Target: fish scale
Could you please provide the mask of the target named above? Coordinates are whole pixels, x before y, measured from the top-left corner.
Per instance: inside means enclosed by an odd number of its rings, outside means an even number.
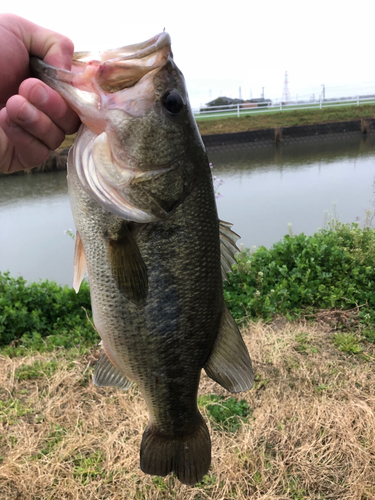
[[[102,61],[91,61],[88,53],[77,55],[71,72],[55,69],[36,59],[31,62],[32,71],[63,96],[78,113],[83,123],[68,159],[68,187],[77,233],[76,237],[74,286],[77,291],[85,273],[89,280],[94,323],[102,339],[103,352],[95,368],[94,383],[99,386],[112,386],[126,390],[134,380],[145,400],[149,413],[149,421],[142,438],[139,463],[143,472],[164,476],[173,471],[182,483],[191,484],[201,481],[211,463],[211,443],[207,427],[197,405],[197,394],[202,368],[214,380],[233,393],[249,389],[254,382],[250,358],[237,326],[224,302],[222,281],[234,262],[236,234],[231,231],[230,224],[219,221],[208,159],[191,111],[182,74],[173,61],[169,35],[163,32],[144,43],[101,53]],[[74,75],[74,64],[80,67],[80,75]]]

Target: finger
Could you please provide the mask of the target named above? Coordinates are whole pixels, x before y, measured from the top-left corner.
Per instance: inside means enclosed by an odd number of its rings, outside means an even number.
[[[49,150],[54,150],[62,143],[65,137],[65,133],[46,115],[34,106],[21,95],[12,96],[7,102],[6,109],[8,116],[6,123],[7,128],[16,125],[45,144]]]
[[[30,78],[21,83],[19,90],[19,94],[50,118],[65,134],[71,134],[77,131],[80,124],[80,121],[77,115],[68,105],[65,101],[59,94],[42,82],[34,78]]]
[[[12,166],[11,171],[15,171],[21,169],[32,168],[39,165],[45,161],[49,154],[49,149],[41,142],[18,125],[9,119],[5,108],[0,111],[0,126],[10,142],[13,144],[14,150],[13,158],[11,162]]]
[[[30,54],[34,55],[45,60],[49,65],[66,69],[71,69],[72,58],[74,50],[74,45],[72,41],[65,36],[37,25],[29,21],[23,19],[19,26],[25,44]]]

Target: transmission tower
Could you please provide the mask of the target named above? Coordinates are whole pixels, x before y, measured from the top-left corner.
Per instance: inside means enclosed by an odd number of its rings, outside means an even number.
[[[286,70],[285,75],[284,85],[282,97],[282,102],[287,103],[290,101],[290,94],[288,84],[288,75]]]

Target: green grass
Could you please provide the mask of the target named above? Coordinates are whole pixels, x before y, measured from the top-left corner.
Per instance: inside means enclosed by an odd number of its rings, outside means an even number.
[[[22,364],[15,372],[15,378],[20,381],[23,380],[31,380],[39,378],[44,376],[47,377],[51,377],[54,373],[58,365],[57,361],[46,361],[44,362],[38,360],[31,364]]]
[[[28,415],[33,413],[33,408],[26,404],[22,401],[16,398],[10,398],[5,401],[0,401],[0,423],[6,426],[13,425],[18,422],[18,418]]]
[[[83,485],[85,485],[91,480],[100,479],[105,477],[107,473],[103,468],[101,464],[103,460],[103,453],[99,450],[94,453],[87,456],[79,454],[74,458],[73,462],[75,467],[73,473],[74,477],[79,477]]]
[[[201,135],[228,133],[255,130],[280,128],[294,126],[311,125],[315,124],[375,118],[375,105],[369,104],[370,105],[350,106],[335,106],[331,108],[327,108],[317,109],[318,108],[290,111],[278,111],[254,113],[239,117],[224,117],[220,118],[216,117],[202,118],[198,119],[197,122]]]
[[[231,432],[234,432],[240,428],[243,423],[248,421],[248,419],[251,415],[251,411],[248,404],[243,400],[238,400],[234,397],[226,398],[225,397],[213,395],[203,395],[198,398],[198,406],[206,408],[214,428]]]
[[[360,343],[360,339],[357,334],[351,333],[339,332],[334,335],[333,340],[334,345],[341,351],[350,354],[358,354],[364,351]]]

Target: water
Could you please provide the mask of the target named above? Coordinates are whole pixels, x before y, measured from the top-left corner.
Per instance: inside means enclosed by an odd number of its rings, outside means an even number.
[[[223,196],[218,201],[219,216],[224,220],[234,223],[233,229],[242,236],[241,242],[247,247],[264,245],[269,247],[288,233],[288,223],[292,224],[292,232],[311,234],[324,225],[325,211],[332,212],[336,201],[336,213],[343,222],[364,221],[367,210],[373,208],[373,186],[375,171],[375,137],[351,137],[342,140],[326,140],[314,143],[304,143],[274,147],[215,153],[211,152],[209,156],[214,166],[213,173],[226,182],[218,189]],[[23,275],[27,280],[53,279],[62,284],[72,284],[74,243],[70,237],[64,234],[65,229],[74,229],[67,192],[65,172],[0,177],[0,271],[9,270],[13,276]]]
[[[304,233],[311,235],[319,228],[323,227],[329,214],[334,214],[343,222],[355,222],[364,223],[367,210],[374,208],[375,144],[375,137],[362,138],[358,137],[348,137],[344,140],[335,140],[285,145],[279,148],[272,147],[238,151],[230,151],[210,154],[210,161],[214,164],[213,173],[226,182],[217,190],[224,196],[218,200],[219,215],[222,219],[234,223],[233,229],[243,238],[239,241],[247,247],[270,246],[289,232],[289,223],[294,234]]]

